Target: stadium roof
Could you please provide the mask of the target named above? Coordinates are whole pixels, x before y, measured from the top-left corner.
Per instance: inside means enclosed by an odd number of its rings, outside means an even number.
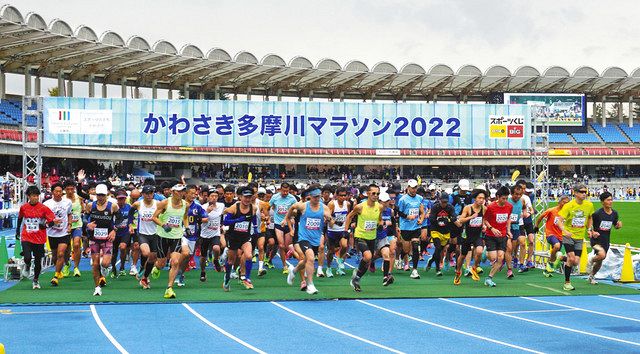
[[[427,69],[413,62],[397,68],[384,60],[370,67],[357,59],[342,65],[331,59],[323,59],[315,64],[300,55],[288,61],[273,53],[259,59],[250,52],[242,51],[232,56],[224,49],[214,48],[204,51],[192,44],[177,46],[164,40],[159,40],[152,44],[142,37],[132,36],[127,39],[115,32],[107,31],[99,35],[88,26],[80,25],[74,29],[63,20],[53,19],[47,23],[41,15],[34,13],[23,14],[14,6],[4,5],[0,10],[0,61],[3,72],[25,74],[27,67],[31,75],[78,81],[87,81],[128,86],[184,89],[197,92],[218,90],[227,93],[279,96],[365,99],[412,100],[488,100],[493,92],[549,92],[586,93],[591,100],[627,100],[633,96],[640,99],[640,67],[629,74],[619,67],[610,67],[600,73],[590,67],[579,67],[571,73],[567,69],[557,66],[542,70],[529,66],[519,67],[513,72],[501,65],[494,65],[484,71],[473,65],[466,65],[456,70],[444,64],[435,65]]]

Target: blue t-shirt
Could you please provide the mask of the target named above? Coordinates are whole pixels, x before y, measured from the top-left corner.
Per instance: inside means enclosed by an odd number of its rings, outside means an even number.
[[[399,200],[398,205],[398,210],[408,216],[410,215],[414,215],[417,217],[412,220],[405,219],[407,218],[400,217],[400,230],[409,231],[417,230],[419,227],[418,223],[420,204],[421,206],[423,198],[418,195],[411,197],[408,193]]]
[[[428,211],[428,210],[432,209],[433,205],[433,201],[429,199],[423,198],[422,203],[424,209],[425,215]],[[424,227],[428,227],[430,222],[429,219],[430,218],[425,217],[425,219],[422,224],[421,226]]]
[[[129,231],[129,229],[128,224],[129,226],[128,214],[131,208],[131,205],[127,204],[126,204],[121,208],[117,211],[121,214],[122,221],[121,219],[120,224],[116,225],[116,234],[119,238],[120,237],[128,235]]]
[[[274,216],[274,223],[277,225],[281,224],[285,217],[290,207],[297,202],[296,198],[290,194],[283,198],[280,193],[279,193],[272,196],[269,203],[270,207],[275,205]]]
[[[393,227],[393,222],[391,226],[386,226],[386,221],[391,221],[392,217],[392,209],[388,207],[384,208],[381,212],[381,219],[383,223],[383,227],[377,229],[376,235],[376,239],[383,239],[387,237],[389,232],[387,228]]]
[[[324,227],[324,207],[321,202],[317,211],[313,211],[310,202],[305,202],[305,212],[300,216],[300,220],[298,226],[298,236],[300,241],[308,241],[313,247],[319,246],[320,241]]]
[[[189,228],[191,232],[191,236],[187,237],[190,241],[194,241],[200,236],[201,228],[201,224],[195,220],[200,220],[209,216],[206,211],[202,206],[198,204],[193,201],[189,207],[188,212],[188,216]]]

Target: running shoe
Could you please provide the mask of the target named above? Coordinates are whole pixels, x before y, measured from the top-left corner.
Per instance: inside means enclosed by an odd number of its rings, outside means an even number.
[[[170,287],[165,290],[164,297],[166,299],[171,299],[176,298],[176,295],[173,289],[173,288]]]
[[[254,288],[254,287],[252,283],[251,279],[247,278],[243,280],[243,284],[247,290],[250,290]]]
[[[288,267],[284,267],[282,273],[284,275],[290,274],[289,273],[289,269]]]
[[[38,281],[36,280],[35,279],[32,283],[32,288],[33,290],[40,289],[41,289],[41,287]]]
[[[139,281],[139,285],[144,289],[150,289],[150,284],[148,278],[144,277]]]
[[[267,261],[266,260],[265,265],[268,269],[272,269],[275,268],[275,267],[271,261]]]
[[[529,267],[528,269],[525,264],[520,264],[518,271],[520,273],[528,272],[529,271]]]
[[[241,274],[239,278],[240,283],[241,282],[245,280],[246,279],[245,275]]]
[[[70,274],[70,267],[68,263],[64,265],[62,271],[62,276],[64,277],[68,277]]]
[[[460,285],[461,283],[461,272],[456,271],[456,272],[453,283],[455,284],[453,285]]]
[[[93,296],[100,296],[102,295],[102,291],[100,286],[97,286],[94,290]]]
[[[535,266],[533,262],[531,261],[527,261],[526,263],[526,267],[529,268],[535,268]]]
[[[185,279],[184,274],[182,274],[178,277],[178,281],[177,283],[178,287],[184,287],[185,285],[185,281],[184,281]]]
[[[344,272],[344,268],[342,268],[338,267],[336,271],[336,274],[340,276],[344,276],[347,274]]]
[[[593,275],[589,275],[588,278],[588,280],[591,285],[595,285],[599,283],[598,282]]]
[[[571,291],[576,289],[575,288],[571,283],[565,283],[563,286],[563,290],[567,291]]]
[[[443,275],[442,271],[438,270],[435,275],[438,277],[442,277]]]
[[[316,276],[319,278],[324,278],[325,276],[325,275],[321,269],[319,267],[316,274]]]
[[[105,277],[100,277],[99,282],[99,286],[101,287],[105,287],[107,284]]]
[[[134,276],[135,276],[139,273],[138,272],[136,265],[132,265],[129,272],[129,275]]]
[[[151,275],[152,279],[158,279],[160,275],[160,270],[154,266],[151,272]]]
[[[267,271],[264,269],[260,269],[258,272],[258,276],[262,276],[266,275]]]
[[[318,291],[316,287],[315,287],[313,283],[309,284],[308,283],[306,290],[307,294],[313,295],[318,293]]]
[[[216,272],[221,272],[222,268],[220,262],[216,259],[213,260],[213,265]]]
[[[239,279],[239,275],[238,274],[235,270],[231,272],[230,277],[232,279]]]
[[[30,274],[30,270],[25,266],[27,265],[23,265],[22,269],[21,270],[21,277],[24,278],[29,278]]]
[[[293,282],[295,278],[294,266],[290,265],[289,266],[287,269],[287,273],[284,274],[287,274],[287,282],[289,285],[293,285]]]
[[[542,271],[543,276],[544,276],[548,278],[553,277],[553,272],[550,272],[546,271],[546,269]]]
[[[556,252],[556,260],[554,261],[553,266],[556,269],[558,269],[564,258],[564,256],[561,251],[557,251],[559,252]]]
[[[375,264],[372,259],[372,261],[370,261],[368,269],[370,271],[368,272],[375,273],[376,269]]]
[[[514,275],[511,269],[510,269],[508,270],[507,271],[507,279],[511,279],[515,276]]]
[[[229,292],[230,290],[230,279],[228,279],[225,277],[223,281],[223,289],[225,292]]]
[[[196,264],[194,259],[192,255],[189,261],[187,271],[192,269],[196,268]]]
[[[305,280],[302,280],[301,283],[300,287],[300,291],[306,291],[307,289],[307,284]]]
[[[383,278],[383,286],[387,286],[392,284],[393,283],[395,279],[394,279],[393,275],[389,274],[389,275]]]
[[[109,276],[111,279],[115,279],[118,275],[119,274],[115,271],[111,271],[110,273],[109,271]]]
[[[546,272],[550,273],[554,272],[554,269],[550,262],[546,262],[545,268]]]
[[[402,269],[402,264],[400,260],[396,259],[394,262],[395,269],[400,270]]]
[[[200,276],[200,280],[201,282],[205,282],[206,280],[206,272],[201,272]]]
[[[409,264],[407,263],[405,263],[403,268],[405,272],[410,270]]]
[[[54,276],[51,280],[51,285],[55,287],[58,286],[59,282],[58,278],[56,277],[58,276]]]
[[[326,270],[326,274],[327,278],[333,278],[333,276],[334,276],[331,268],[329,268]]]
[[[477,274],[483,274],[483,270],[482,268],[478,266],[479,267],[476,267]]]
[[[452,268],[455,268],[456,266],[456,261],[453,259],[452,258],[449,262],[449,266]]]
[[[491,287],[496,287],[496,283],[490,278],[486,278],[484,284],[485,285]]]
[[[355,292],[361,292],[360,282],[360,278],[356,276],[355,275],[355,271],[354,269],[354,274],[351,279],[350,282],[351,287],[353,288]]]
[[[472,276],[471,272],[469,268],[467,268],[466,270],[465,268],[464,275],[466,277],[470,277]]]
[[[480,277],[478,273],[478,268],[476,268],[472,267],[470,270],[471,276],[474,281],[479,281],[480,279]]]
[[[417,270],[418,269],[414,269],[411,271],[410,278],[413,279],[420,279],[420,276]]]
[[[118,277],[122,276],[126,276],[127,274],[126,270],[122,269],[118,274]]]

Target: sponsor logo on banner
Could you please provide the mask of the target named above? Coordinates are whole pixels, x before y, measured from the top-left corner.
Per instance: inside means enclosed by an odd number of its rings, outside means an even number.
[[[489,128],[490,138],[499,139],[503,139],[507,138],[512,139],[523,139],[524,137],[525,124],[523,115],[509,115],[505,116],[497,115],[489,115],[490,124]]]
[[[84,134],[88,135],[103,134],[112,134],[112,110],[95,110],[73,109],[48,109],[48,121],[47,132],[55,134]]]
[[[400,150],[394,149],[376,149],[375,151],[376,155],[387,156],[400,156],[401,154]]]

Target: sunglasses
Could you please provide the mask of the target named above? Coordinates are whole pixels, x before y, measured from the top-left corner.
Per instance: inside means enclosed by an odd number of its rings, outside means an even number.
[[[340,194],[337,196],[341,197],[345,197],[348,195],[344,194]]]
[[[586,195],[587,191],[585,190],[579,190],[578,193],[585,193]]]
[[[378,195],[381,193],[375,192],[370,192],[371,195]]]

